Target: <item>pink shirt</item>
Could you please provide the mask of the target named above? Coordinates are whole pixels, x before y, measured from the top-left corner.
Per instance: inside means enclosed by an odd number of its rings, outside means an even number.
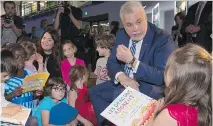
[[[198,111],[196,107],[192,106],[187,106],[183,104],[171,104],[165,107],[166,108],[167,108],[169,113],[171,117],[177,121],[177,125],[180,126],[198,126]]]
[[[66,59],[61,62],[61,67],[62,77],[65,83],[69,85],[70,86],[71,85],[69,77],[69,72],[72,67],[69,61],[67,60],[69,59]],[[83,60],[76,58],[76,62],[75,65],[81,65],[85,66],[85,64]]]

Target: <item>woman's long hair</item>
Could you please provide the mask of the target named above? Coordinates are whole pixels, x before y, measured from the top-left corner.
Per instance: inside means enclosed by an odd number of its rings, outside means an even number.
[[[161,110],[167,106],[167,105],[180,103],[197,107],[198,111],[198,120],[199,126],[211,126],[212,122],[211,118],[212,118],[211,98],[212,70],[212,59],[210,54],[205,50],[199,46],[194,44],[188,44],[183,47],[178,49],[169,56],[166,66],[165,70],[165,80],[169,79],[167,77],[169,76],[171,81],[167,83],[168,86],[165,91],[165,101],[164,105]]]
[[[175,23],[178,29],[179,25],[176,20],[177,16],[178,17],[184,22],[185,18],[185,13],[183,12],[179,12],[175,15],[174,19]]]
[[[44,51],[41,46],[41,40],[43,37],[45,33],[49,33],[51,36],[54,42],[54,47],[53,45],[52,51],[53,59],[55,59],[57,63],[58,66],[60,66],[60,63],[62,58],[61,43],[60,37],[57,31],[53,29],[47,29],[43,34],[39,42],[38,52],[41,54],[45,52]]]

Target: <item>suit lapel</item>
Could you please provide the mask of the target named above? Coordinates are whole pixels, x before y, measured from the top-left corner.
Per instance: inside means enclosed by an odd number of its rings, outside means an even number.
[[[129,46],[130,37],[128,36],[127,33],[125,32],[125,36],[123,37],[123,39],[122,39],[122,44],[128,48]],[[124,30],[125,31],[125,30]]]
[[[145,53],[145,51],[146,53],[152,44],[152,40],[154,39],[152,39],[154,35],[151,29],[150,23],[147,23],[147,32],[143,40],[142,46],[140,52],[139,60],[142,61],[143,57]]]

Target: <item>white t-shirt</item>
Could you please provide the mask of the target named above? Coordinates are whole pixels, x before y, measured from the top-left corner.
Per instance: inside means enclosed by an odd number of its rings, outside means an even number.
[[[110,77],[108,75],[108,71],[106,66],[108,58],[102,57],[104,58],[100,58],[97,60],[95,72],[94,72],[97,76],[96,85],[104,82],[110,80]]]

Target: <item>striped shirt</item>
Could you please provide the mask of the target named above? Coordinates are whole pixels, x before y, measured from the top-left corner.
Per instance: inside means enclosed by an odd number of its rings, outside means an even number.
[[[22,95],[15,97],[10,101],[13,103],[18,104],[24,106],[28,108],[34,108],[33,97],[33,93],[31,92],[25,92],[27,93],[23,93]],[[5,92],[6,94],[10,94],[15,88],[22,85],[23,83],[24,78],[28,75],[30,75],[30,72],[26,70],[24,70],[24,76],[23,78],[17,77],[11,77],[7,82],[6,80],[5,88]]]

